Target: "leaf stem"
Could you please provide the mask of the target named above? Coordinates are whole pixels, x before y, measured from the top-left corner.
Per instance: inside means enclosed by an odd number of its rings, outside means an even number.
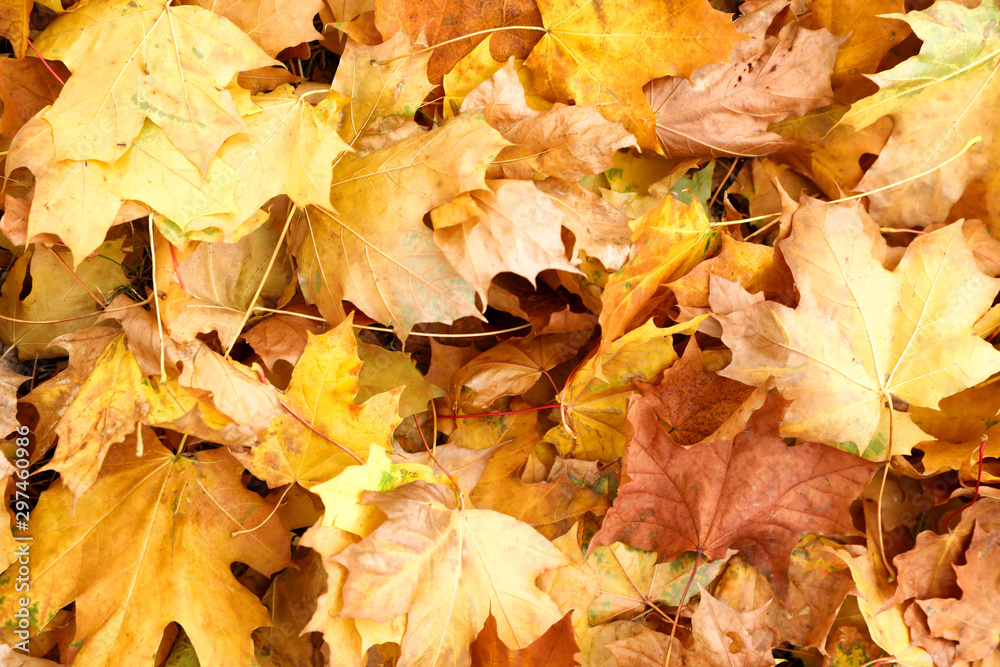
[[[559,403],[517,410],[486,413],[480,413],[460,415],[437,415],[443,419],[461,419],[512,415],[556,408],[561,406]]]
[[[542,32],[549,32],[546,28],[537,26],[504,26],[500,27],[477,31],[456,37],[419,50],[399,55],[389,59],[377,62],[381,66],[398,60],[422,54],[437,48],[443,46],[481,35],[510,30],[530,30]]]
[[[691,573],[678,603],[677,611],[674,617],[669,638],[665,667],[669,667],[671,654],[673,649],[676,632],[679,623],[680,615],[685,603],[689,589],[697,573],[697,571],[703,552],[701,548],[697,548],[696,554]]]

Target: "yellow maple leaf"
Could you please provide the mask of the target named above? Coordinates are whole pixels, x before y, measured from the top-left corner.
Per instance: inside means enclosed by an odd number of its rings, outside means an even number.
[[[92,326],[96,323],[101,306],[91,294],[99,294],[106,298],[116,289],[127,283],[123,270],[125,255],[123,250],[124,238],[98,244],[96,255],[81,259],[74,275],[65,265],[73,258],[64,250],[56,250],[40,245],[33,246],[14,263],[0,290],[0,309],[7,316],[27,321],[0,320],[0,341],[16,347],[21,359],[65,356],[65,348],[50,344],[56,337]],[[31,289],[24,293],[28,280]],[[68,320],[60,322],[50,322],[46,320]]]
[[[127,151],[147,118],[160,127],[180,152],[204,173],[224,140],[247,129],[226,87],[237,72],[276,63],[229,21],[199,7],[169,5],[166,0],[100,0],[58,18],[34,41],[42,56],[64,62],[74,74],[44,118],[52,125],[57,159],[115,161]]]
[[[974,334],[972,327],[991,305],[1000,282],[980,272],[957,223],[915,239],[895,269],[889,272],[880,261],[887,247],[875,224],[857,203],[829,204],[810,199],[792,215],[792,235],[777,244],[795,279],[800,299],[795,309],[768,300],[730,314],[717,316],[723,326],[723,340],[733,351],[733,362],[720,374],[748,384],[760,385],[773,375],[776,389],[793,402],[781,425],[784,435],[831,443],[871,458],[883,459],[892,454],[908,453],[917,430],[908,413],[893,409],[893,401],[900,400],[915,406],[936,408],[940,400],[985,379],[1000,369],[1000,352]],[[710,304],[718,310],[717,277],[713,277]]]
[[[415,481],[389,493],[365,492],[363,499],[384,511],[389,518],[366,539],[345,549],[335,560],[349,570],[344,589],[342,615],[384,621],[407,612],[406,630],[401,645],[400,667],[451,665],[465,667],[471,664],[469,648],[491,611],[498,618],[500,638],[510,647],[525,648],[562,616],[553,600],[536,586],[535,579],[544,572],[569,562],[551,543],[530,527],[510,517],[489,510],[456,509],[454,490],[443,485]]]
[[[354,462],[337,444],[365,458],[371,445],[389,449],[391,434],[400,420],[397,414],[399,396],[403,387],[373,396],[362,405],[355,405],[354,399],[359,387],[358,377],[361,366],[352,329],[352,317],[336,328],[319,336],[308,334],[308,343],[294,370],[284,397],[285,404],[296,414],[281,414],[271,422],[262,443],[241,459],[252,473],[272,487],[298,482],[307,489],[332,478]]]
[[[31,626],[34,633],[47,624],[65,605],[76,602],[73,664],[85,667],[134,664],[138,655],[155,656],[167,624],[178,622],[192,639],[202,666],[217,667],[250,664],[253,658],[252,631],[271,622],[260,600],[238,582],[229,569],[234,561],[244,562],[267,576],[289,565],[289,534],[274,515],[273,506],[240,484],[242,469],[225,448],[178,456],[165,448],[150,431],[143,437],[148,446],[142,457],[136,457],[134,438],[111,448],[96,484],[76,500],[60,481],[43,492],[31,520],[32,607]],[[0,578],[0,616],[12,620],[21,594],[14,591],[14,577],[9,572]]]
[[[477,114],[459,116],[438,129],[420,133],[364,156],[343,155],[334,168],[331,196],[333,211],[309,207],[298,235],[301,240],[296,251],[300,273],[300,284],[307,299],[316,303],[329,320],[340,320],[341,300],[351,301],[370,317],[395,325],[404,337],[416,322],[450,322],[461,316],[477,316],[473,289],[447,262],[434,244],[432,232],[422,223],[425,212],[450,201],[461,192],[485,188],[484,170],[507,142]]]
[[[610,120],[623,120],[642,148],[658,150],[654,114],[642,92],[642,86],[652,79],[664,76],[688,76],[699,66],[726,60],[732,46],[746,37],[734,28],[729,16],[714,9],[705,0],[679,0],[668,5],[662,0],[649,0],[617,6],[583,0],[542,0],[538,3],[546,32],[524,64],[533,72],[535,86],[544,96],[561,101],[573,100],[578,104],[602,104],[601,111]]]

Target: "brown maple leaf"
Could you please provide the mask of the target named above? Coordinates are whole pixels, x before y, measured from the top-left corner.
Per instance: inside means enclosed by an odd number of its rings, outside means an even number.
[[[554,624],[541,636],[531,644],[519,650],[511,650],[498,638],[496,618],[491,613],[487,618],[485,625],[471,646],[472,667],[574,667],[579,664],[575,657],[579,650],[575,640],[572,621],[572,612],[568,612],[561,620]]]
[[[976,523],[969,546],[965,553],[965,563],[954,568],[958,584],[962,592],[961,598],[934,598],[917,602],[927,615],[927,622],[933,635],[958,642],[955,655],[958,659],[971,661],[986,658],[1000,646],[1000,593],[998,589],[997,573],[1000,569],[1000,546],[997,539],[998,517],[1000,513],[1000,502],[987,498],[978,501],[985,506],[981,515],[984,521]]]
[[[656,132],[664,152],[670,156],[766,155],[787,148],[793,143],[768,129],[771,124],[831,103],[833,96],[830,81],[838,46],[845,39],[835,37],[825,30],[806,30],[797,20],[786,24],[785,3],[772,2],[741,16],[733,26],[755,38],[736,43],[730,55],[730,62],[713,63],[695,70],[690,79],[675,77],[653,80],[643,89],[656,115]]]
[[[783,597],[788,589],[786,574],[791,552],[804,533],[856,534],[847,508],[867,484],[877,466],[819,443],[803,443],[793,447],[786,446],[777,429],[788,403],[773,393],[761,408],[751,415],[744,430],[731,440],[712,442],[685,449],[664,432],[649,399],[636,395],[630,401],[628,419],[633,432],[627,448],[625,465],[628,478],[590,547],[620,541],[648,551],[657,551],[661,561],[673,560],[686,550],[700,551],[711,560],[723,557],[729,547],[736,549],[769,579]]]

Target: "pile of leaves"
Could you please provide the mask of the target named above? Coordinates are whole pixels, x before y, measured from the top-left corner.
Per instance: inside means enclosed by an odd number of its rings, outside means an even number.
[[[0,531],[0,663],[6,665],[521,666],[908,665],[1000,665],[1000,353],[991,341],[1000,328],[1000,148],[995,115],[1000,86],[1000,10],[994,2],[851,0],[518,0],[450,3],[431,0],[4,0],[0,5],[0,146],[3,156],[0,419],[4,530]]]

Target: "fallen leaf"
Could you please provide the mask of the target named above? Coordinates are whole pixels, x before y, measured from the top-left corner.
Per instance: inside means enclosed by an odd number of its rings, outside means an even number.
[[[900,664],[909,667],[931,667],[933,663],[926,650],[912,643],[909,629],[904,621],[902,605],[885,606],[893,596],[895,587],[889,580],[878,553],[870,543],[868,550],[857,545],[831,549],[833,553],[848,565],[857,589],[858,605],[874,642]]]
[[[976,135],[984,139],[956,161],[919,178],[870,196],[869,211],[886,227],[919,227],[942,220],[972,180],[985,179],[988,205],[994,217],[998,211],[996,181],[991,177],[997,160],[993,134],[981,121],[998,93],[992,76],[1000,57],[1000,40],[996,29],[1000,11],[994,3],[985,2],[973,10],[956,3],[935,4],[923,11],[889,16],[906,22],[923,43],[919,54],[888,71],[869,76],[880,88],[879,92],[854,103],[841,122],[860,129],[889,114],[893,119],[893,132],[875,164],[856,187],[863,192],[908,179],[936,167],[957,154]]]
[[[95,485],[77,499],[59,482],[44,492],[32,516],[33,627],[40,630],[62,607],[76,601],[76,627],[72,661],[82,666],[128,663],[136,654],[155,655],[165,626],[176,621],[188,631],[202,665],[220,667],[248,663],[253,659],[252,630],[271,622],[261,602],[233,577],[229,566],[239,559],[267,576],[289,565],[288,533],[271,514],[272,507],[242,485],[239,465],[224,448],[177,456],[148,433],[144,456],[135,457],[135,440],[112,446]],[[18,597],[14,592],[14,576],[5,575],[0,605],[4,618],[13,619]]]
[[[62,86],[39,59],[17,59],[5,58],[0,61],[0,98],[3,102],[3,114],[0,118],[0,133],[9,137],[14,137],[18,130],[33,116],[47,106],[53,103],[60,91]],[[68,77],[69,72],[58,63],[53,63],[48,65],[64,78]],[[0,24],[8,25],[0,19]],[[0,8],[0,17],[4,13]]]
[[[699,203],[683,204],[670,195],[665,195],[657,206],[640,218],[630,223],[632,230],[632,248],[627,262],[619,271],[609,277],[603,296],[604,306],[600,315],[602,334],[601,352],[608,350],[611,343],[647,320],[668,303],[670,292],[665,285],[686,274],[718,248],[720,234],[711,227],[703,207]]]
[[[444,74],[452,70],[454,65],[482,41],[491,30],[502,29],[490,35],[490,49],[495,59],[504,62],[510,57],[526,58],[540,36],[537,30],[510,30],[516,26],[541,26],[541,20],[535,0],[519,0],[500,2],[494,0],[478,3],[473,11],[461,2],[448,2],[444,0],[375,0],[376,20],[379,31],[388,37],[401,30],[413,37],[421,33],[425,35],[429,45],[436,46],[427,68],[428,76],[432,83],[440,83]]]
[[[642,86],[652,79],[663,76],[689,76],[697,67],[725,59],[731,47],[746,37],[734,28],[729,17],[698,0],[686,0],[673,4],[667,13],[656,0],[647,0],[630,6],[609,8],[580,0],[542,0],[539,4],[545,33],[524,63],[532,71],[535,88],[554,102],[573,100],[578,104],[600,104],[606,119],[625,121],[627,130],[634,134],[640,147],[655,150],[654,114],[642,94]],[[630,63],[624,70],[616,65],[622,62]]]
[[[719,318],[723,327],[723,342],[733,350],[733,363],[721,372],[727,377],[757,386],[773,376],[776,388],[793,402],[782,424],[782,434],[831,443],[876,459],[907,452],[915,442],[898,436],[907,423],[915,431],[908,414],[891,409],[891,401],[898,398],[914,406],[936,407],[941,399],[985,379],[1000,368],[1000,354],[970,331],[973,324],[990,306],[1000,284],[978,271],[958,225],[952,225],[915,239],[894,271],[885,270],[879,260],[886,246],[873,221],[855,203],[827,204],[810,199],[792,215],[791,237],[777,243],[792,272],[801,299],[795,309],[768,300]],[[895,442],[889,443],[889,419],[897,430]]]
[[[563,228],[575,225],[574,210],[559,206],[557,201],[547,197],[529,181],[491,180],[486,182],[486,189],[463,194],[447,204],[431,211],[434,233],[434,242],[454,269],[485,299],[492,279],[499,273],[510,272],[523,276],[534,284],[538,273],[547,269],[553,269],[576,272],[574,254],[568,253],[562,241]]]
[[[75,363],[92,363],[89,373],[83,379],[74,373],[72,378],[75,394],[65,407],[54,427],[54,434],[58,439],[57,451],[45,468],[58,472],[66,488],[78,499],[96,480],[103,461],[111,446],[121,442],[138,427],[145,411],[136,394],[136,386],[142,376],[138,364],[128,349],[125,335],[121,333],[108,341],[107,345],[94,360],[74,360]],[[46,392],[44,385],[38,389]]]
[[[776,598],[775,591],[766,578],[740,557],[731,560],[715,588],[716,597],[737,611],[750,612],[771,600],[766,616],[768,621],[786,640],[803,647],[821,647],[826,645],[828,636],[847,595],[854,591],[854,582],[844,564],[827,551],[827,544],[817,538],[808,536],[800,542],[792,553],[789,569],[789,593],[787,602]]]
[[[363,498],[386,513],[389,519],[361,543],[349,546],[335,560],[349,570],[344,589],[343,614],[383,621],[407,612],[406,630],[402,642],[401,667],[413,665],[471,665],[470,646],[493,609],[504,619],[498,630],[499,639],[509,646],[525,648],[561,617],[554,602],[533,583],[539,574],[565,564],[566,558],[534,530],[510,517],[486,510],[456,509],[454,492],[448,487],[417,481],[389,493],[366,492]]]
[[[635,616],[658,604],[676,607],[686,604],[698,593],[698,587],[707,586],[718,576],[727,562],[727,558],[700,563],[695,573],[695,554],[688,552],[669,562],[657,563],[657,553],[639,550],[622,543],[616,542],[608,546],[595,547],[587,558],[588,565],[598,574],[597,595],[588,611],[588,622],[593,626],[624,616]],[[687,595],[681,599],[686,589]]]
[[[19,58],[23,58],[26,53],[30,28],[30,16],[34,2],[30,0],[5,0],[0,6],[0,33],[10,41],[15,55]]]
[[[856,534],[847,509],[853,500],[867,484],[877,466],[819,443],[802,443],[789,449],[777,432],[788,403],[773,394],[749,419],[744,430],[731,440],[707,443],[688,449],[676,444],[661,428],[649,400],[639,395],[630,400],[628,417],[632,430],[624,461],[627,478],[590,547],[621,541],[646,551],[656,551],[661,561],[673,560],[685,551],[701,551],[710,561],[722,558],[731,546],[767,577],[781,597],[788,596],[787,570],[791,554],[800,537],[806,533],[849,535]],[[751,515],[745,511],[746,507],[757,508]]]
[[[190,244],[186,249],[178,250],[159,235],[155,240],[157,253],[169,255],[172,261],[157,268],[157,287],[164,293],[159,300],[159,314],[169,336],[179,343],[191,342],[201,333],[217,332],[223,346],[229,347],[240,334],[246,313],[258,306],[276,308],[286,288],[294,280],[290,260],[270,262],[273,255],[284,253],[285,245],[278,246],[284,221],[271,220],[234,243],[218,242],[201,242]]]
[[[214,13],[229,20],[245,33],[264,51],[270,56],[275,57],[284,49],[305,42],[309,42],[322,37],[313,26],[313,18],[324,4],[323,0],[255,0],[251,2],[243,2],[236,0],[198,0],[197,4]]]
[[[633,138],[619,123],[606,120],[595,105],[566,105],[558,103],[544,110],[536,110],[529,105],[525,88],[520,78],[520,71],[511,60],[491,77],[468,93],[461,105],[461,111],[481,110],[489,124],[514,145],[503,149],[497,159],[502,173],[506,178],[530,180],[536,172],[570,181],[577,181],[587,175],[603,172],[612,166],[612,157],[618,150],[636,145]]]
[[[341,447],[365,458],[372,443],[388,449],[392,432],[399,421],[397,414],[400,389],[374,396],[363,405],[356,405],[354,400],[359,388],[358,378],[362,365],[356,351],[356,342],[350,317],[338,327],[320,336],[309,335],[309,341],[293,372],[291,381],[282,399],[294,415],[285,410],[271,421],[261,443],[241,459],[252,473],[273,488],[294,482],[308,488],[330,479],[352,463],[352,459]]]
[[[257,657],[262,667],[286,667],[315,664],[317,659],[322,659],[319,646],[313,646],[313,638],[304,629],[314,614],[318,595],[325,589],[326,575],[320,556],[310,549],[300,548],[295,550],[292,559],[292,566],[278,573],[261,600],[268,608],[274,626],[255,630],[254,637]]]
[[[20,386],[29,378],[14,371],[7,365],[0,363],[0,429],[4,434],[8,434],[16,430],[20,424],[17,418],[17,393]]]
[[[978,660],[986,658],[997,649],[1000,639],[1000,608],[996,591],[996,531],[998,524],[996,517],[1000,504],[990,499],[982,499],[993,510],[992,525],[988,528],[978,522],[973,529],[971,541],[965,553],[965,563],[954,567],[958,585],[962,592],[961,599],[937,598],[916,601],[927,615],[927,621],[933,634],[946,639],[957,641],[956,657],[961,660]]]
[[[399,399],[399,417],[403,419],[427,409],[428,403],[434,399],[446,395],[443,391],[429,382],[415,367],[410,355],[359,341],[357,351],[363,364],[358,378],[359,389],[355,399],[356,404],[361,405],[374,395],[404,387]]]
[[[727,420],[750,396],[754,390],[748,386],[705,370],[702,353],[693,335],[689,340],[683,356],[664,372],[662,381],[656,385],[635,382],[636,387],[643,396],[647,398],[659,417],[670,426],[669,435],[677,444],[688,446],[712,437]]]
[[[739,283],[751,294],[763,293],[767,298],[791,305],[794,301],[793,278],[781,254],[771,247],[737,240],[727,235],[721,235],[721,250],[717,256],[704,260],[688,273],[668,284],[683,312],[699,312],[693,309],[707,309],[709,305],[710,277],[714,275]]]
[[[225,85],[240,71],[275,64],[247,35],[227,20],[200,7],[169,6],[162,0],[120,0],[92,4],[57,18],[33,41],[43,57],[63,62],[74,73],[54,104],[43,116],[52,127],[57,160],[99,160],[109,165],[125,154],[147,118],[158,125],[173,144],[204,173],[223,142],[232,135],[248,131]],[[114,21],[114,34],[102,28],[109,21]]]
[[[17,260],[7,275],[0,292],[0,309],[8,316],[22,321],[0,319],[0,341],[16,347],[21,359],[65,356],[65,348],[50,344],[57,336],[94,326],[103,305],[95,300],[94,293],[106,299],[118,288],[128,283],[123,271],[126,256],[123,250],[123,238],[102,244],[94,256],[82,261],[73,274],[67,265],[73,260],[68,252],[35,245]],[[68,320],[60,322],[51,322],[46,320]],[[24,294],[27,284],[31,288]]]
[[[393,60],[397,56],[409,53],[416,48],[403,34],[397,34],[378,46],[370,47],[350,42],[345,50],[332,85],[333,89],[352,100],[344,109],[339,129],[341,138],[354,149],[367,152],[366,139],[376,138],[385,131],[386,123],[410,123],[423,100],[433,87],[427,79],[426,64],[431,54],[421,54]]]
[[[551,480],[535,483],[525,483],[519,476],[533,450],[539,441],[537,414],[507,415],[501,437],[487,444],[500,445],[488,463],[478,483],[468,496],[476,507],[504,513],[531,526],[550,539],[563,533],[585,513],[603,514],[609,504],[606,497],[576,482],[567,475],[560,475]],[[454,433],[452,442],[461,446],[472,445],[477,436],[464,433],[477,427],[463,425]]]
[[[879,0],[861,3],[849,1],[812,0],[809,4],[812,24],[826,28],[835,35],[848,35],[848,39],[839,46],[832,76],[832,84],[842,97],[852,97],[855,90],[865,90],[865,84],[871,86],[870,81],[862,76],[877,71],[879,64],[888,52],[911,34],[910,28],[905,22],[883,16],[891,13],[902,14],[905,10],[902,0]],[[850,103],[856,99],[843,99],[842,103]]]
[[[276,313],[268,316],[242,334],[241,338],[247,342],[261,358],[267,368],[273,372],[278,362],[283,361],[291,366],[295,365],[305,348],[308,340],[308,334],[318,335],[324,333],[327,329],[325,322],[315,321],[319,313],[313,308],[299,304],[286,307],[282,313]]]
[[[788,4],[771,2],[742,15],[733,24],[734,28],[754,38],[736,43],[729,55],[729,61],[702,66],[689,75],[652,80],[643,90],[656,116],[656,132],[662,151],[669,157],[742,156],[766,155],[787,148],[789,141],[767,129],[769,125],[831,103],[833,99],[830,79],[839,45],[844,41],[825,30],[807,30],[798,20],[783,24],[783,11]]]
[[[477,115],[457,117],[443,127],[417,135],[364,157],[342,157],[334,168],[331,200],[336,214],[308,207],[295,251],[303,293],[329,320],[338,321],[342,300],[349,300],[377,320],[393,324],[404,338],[416,322],[450,322],[459,317],[478,314],[473,302],[473,288],[447,264],[433,243],[432,234],[421,222],[425,212],[446,203],[464,191],[483,188],[485,168],[506,142]],[[341,267],[337,271],[321,270],[321,266]]]
[[[692,617],[693,645],[686,653],[688,664],[716,667],[728,667],[735,664],[770,666],[776,664],[771,652],[772,646],[777,643],[777,632],[766,621],[766,604],[762,607],[746,613],[737,612],[702,589],[700,593],[701,598],[697,609]]]
[[[579,664],[574,656],[579,652],[574,636],[572,622],[572,612],[565,615],[536,640],[526,647],[519,650],[511,650],[497,636],[497,622],[492,613],[488,615],[484,626],[470,647],[472,667],[574,667]]]
[[[545,374],[560,364],[574,358],[579,350],[590,338],[590,332],[574,332],[565,334],[552,334],[512,340],[498,345],[478,355],[455,372],[452,381],[452,396],[462,396],[462,403],[482,407],[488,406],[502,396],[515,396],[525,393]]]
[[[553,443],[564,456],[609,462],[621,458],[626,441],[626,415],[628,396],[634,392],[634,382],[651,382],[678,358],[673,348],[673,334],[693,333],[697,325],[688,323],[661,329],[650,321],[613,342],[605,353],[591,357],[570,377],[560,396],[562,424],[553,427],[546,435],[544,440]]]

